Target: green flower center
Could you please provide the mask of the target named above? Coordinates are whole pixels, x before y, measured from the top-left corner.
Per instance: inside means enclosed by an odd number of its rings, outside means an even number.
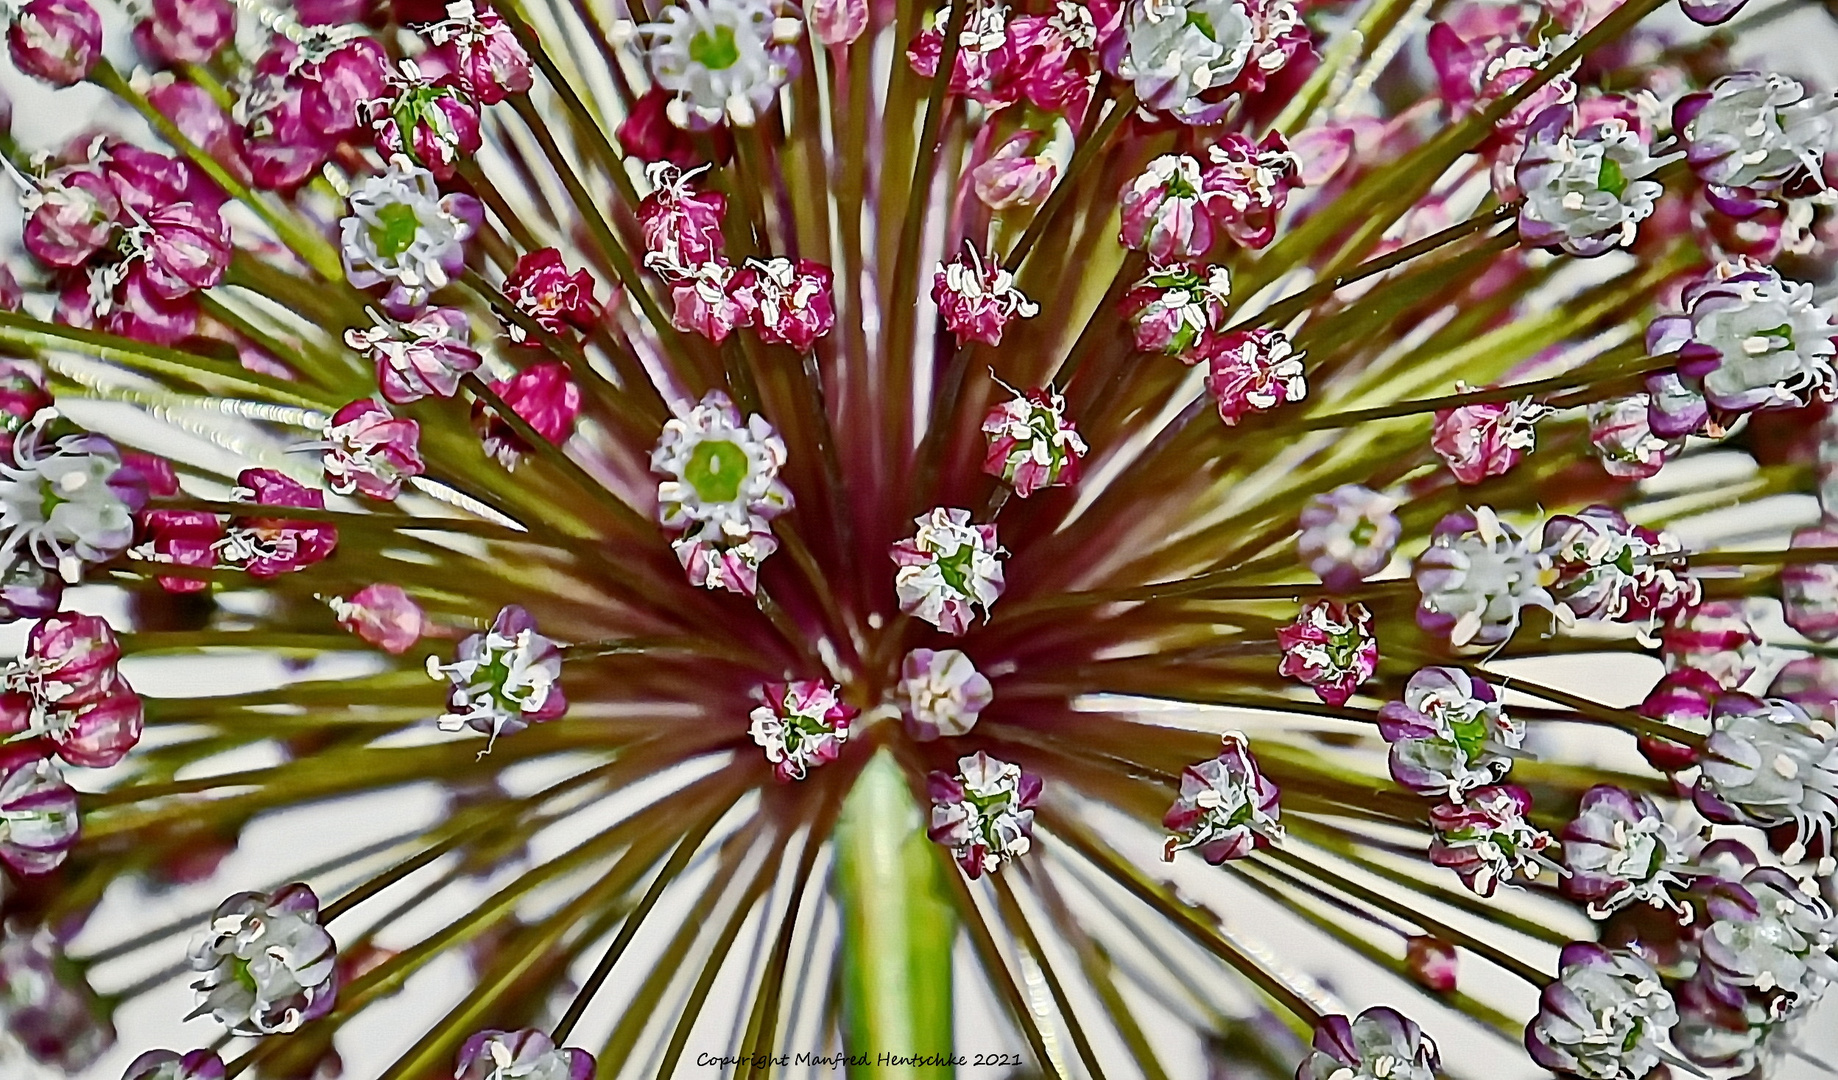
[[[1187,13],[1186,25],[1196,28],[1209,39],[1217,41],[1217,34],[1209,17],[1202,12],[1191,10]]]
[[[1612,158],[1604,156],[1601,163],[1596,183],[1599,189],[1619,198],[1627,188],[1628,181],[1619,164]]]
[[[741,447],[731,441],[719,439],[706,439],[692,451],[683,475],[704,502],[726,503],[735,501],[749,472],[747,455]]]
[[[1350,531],[1350,538],[1354,543],[1363,547],[1369,544],[1377,534],[1378,528],[1376,524],[1368,519],[1360,519]]]
[[[412,246],[420,230],[420,222],[414,207],[404,203],[396,203],[381,207],[376,211],[377,221],[369,228],[369,238],[374,249],[384,258],[396,258]]]
[[[1465,718],[1458,716],[1451,720],[1450,727],[1454,742],[1470,762],[1477,760],[1481,755],[1487,734],[1487,727],[1484,713]]]
[[[961,595],[969,597],[974,595],[971,585],[972,570],[971,565],[974,554],[973,548],[967,544],[960,544],[953,552],[937,556],[937,565],[948,586]]]
[[[691,39],[688,50],[690,58],[697,63],[711,70],[724,70],[739,62],[740,54],[733,29],[724,25],[715,27],[712,32],[699,32]]]

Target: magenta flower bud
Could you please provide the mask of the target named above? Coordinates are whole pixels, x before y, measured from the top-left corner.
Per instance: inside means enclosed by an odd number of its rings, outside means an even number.
[[[240,181],[249,182],[252,176],[245,152],[244,133],[223,106],[204,89],[193,83],[162,76],[156,78],[147,93],[148,100],[161,114],[171,120],[185,137],[203,150]],[[194,178],[194,186],[216,186],[200,172]],[[217,200],[223,197],[219,190],[213,194]]]
[[[108,179],[93,167],[81,166],[55,170],[43,181],[36,204],[23,226],[21,240],[31,255],[54,267],[81,267],[108,242],[122,207]]]
[[[932,296],[947,327],[953,332],[959,345],[974,340],[992,346],[999,345],[1006,326],[1017,317],[1033,317],[1039,308],[1015,286],[1013,276],[992,258],[987,259],[968,241],[961,253],[950,262],[938,264],[934,273]]]
[[[1766,696],[1788,700],[1798,705],[1812,717],[1838,724],[1838,660],[1827,656],[1801,656],[1787,663],[1775,677],[1768,689]]]
[[[798,680],[787,683],[770,682],[755,688],[754,697],[760,704],[751,711],[749,735],[760,746],[780,783],[805,779],[809,770],[838,759],[849,736],[851,723],[861,710],[841,700],[840,687],[822,680]]]
[[[830,268],[808,259],[771,258],[766,260],[750,259],[731,279],[728,292],[742,313],[744,325],[751,325],[764,343],[789,345],[800,353],[809,353],[818,338],[828,335],[835,322]]]
[[[1515,877],[1536,878],[1541,868],[1556,866],[1542,852],[1556,844],[1552,836],[1532,826],[1527,818],[1533,802],[1530,793],[1514,784],[1480,788],[1470,793],[1465,803],[1444,803],[1431,808],[1430,819],[1436,833],[1428,853],[1432,863],[1454,870],[1470,890],[1483,897],[1492,896],[1499,884],[1513,884]]]
[[[1788,625],[1809,639],[1822,643],[1838,639],[1838,563],[1792,563],[1782,567],[1780,584],[1784,618]],[[1798,530],[1793,534],[1790,546],[1794,548],[1821,547],[1838,547],[1838,529],[1823,526]]]
[[[949,82],[949,93],[967,96],[984,106],[1003,107],[1019,100],[1020,89],[1010,71],[1014,56],[1008,42],[1008,11],[1006,7],[992,5],[973,8],[967,15],[960,36],[960,46]],[[942,8],[928,16],[928,25],[916,35],[906,50],[906,58],[913,71],[927,81],[935,77],[942,55],[947,13]]]
[[[1662,649],[1668,670],[1696,668],[1712,676],[1726,689],[1735,689],[1757,669],[1762,638],[1749,621],[1744,604],[1738,601],[1711,601],[1701,605],[1686,618],[1664,628],[1661,633]]]
[[[1058,166],[1049,156],[1031,154],[1031,148],[1040,137],[1038,132],[1022,131],[1013,136],[972,171],[973,187],[978,198],[991,209],[1002,210],[1035,205],[1045,199],[1058,175]]]
[[[861,37],[869,24],[869,5],[866,0],[815,0],[806,6],[806,14],[816,40],[826,46],[834,47],[847,46]]]
[[[1136,349],[1173,356],[1190,365],[1206,358],[1205,349],[1217,348],[1217,333],[1224,328],[1231,287],[1230,272],[1224,267],[1174,263],[1152,267],[1120,300],[1120,311],[1132,324]]]
[[[387,407],[367,398],[343,405],[328,421],[323,434],[326,446],[323,458],[327,488],[337,494],[348,495],[357,492],[374,499],[389,501],[397,498],[406,479],[424,474],[425,466],[418,449],[419,425],[412,419],[394,417]]]
[[[1213,220],[1201,202],[1202,168],[1200,161],[1185,155],[1163,155],[1151,161],[1144,171],[1120,191],[1121,213],[1120,242],[1129,248],[1146,252],[1155,263],[1201,258],[1213,246]]]
[[[1666,673],[1649,693],[1637,710],[1640,715],[1692,732],[1707,733],[1715,701],[1725,690],[1713,675],[1691,668],[1684,668]],[[1639,744],[1640,751],[1657,770],[1670,773],[1689,768],[1697,763],[1697,752],[1688,746],[1659,736],[1642,735]]]
[[[380,42],[369,36],[359,36],[346,42],[317,64],[308,63],[297,71],[303,109],[302,118],[311,129],[333,136],[353,132],[360,126],[360,106],[387,96],[389,61]]]
[[[1202,198],[1205,211],[1222,231],[1243,246],[1256,249],[1266,246],[1275,236],[1277,217],[1285,207],[1290,191],[1301,186],[1301,166],[1280,133],[1272,131],[1259,144],[1236,132],[1229,132],[1208,149],[1208,163],[1202,175]]]
[[[244,150],[252,183],[262,190],[290,192],[312,178],[329,158],[336,141],[321,128],[312,126],[305,118],[305,97],[291,88],[281,91],[281,99],[249,124],[245,132]]]
[[[1440,1057],[1436,1045],[1415,1023],[1387,1006],[1370,1007],[1351,1020],[1342,1014],[1323,1017],[1314,1030],[1310,1052],[1296,1069],[1296,1080],[1433,1080],[1440,1073]]]
[[[1263,776],[1242,732],[1227,732],[1222,738],[1223,748],[1215,758],[1183,768],[1178,796],[1163,818],[1163,827],[1174,833],[1164,842],[1163,859],[1171,862],[1179,850],[1194,849],[1213,866],[1249,855],[1258,845],[1282,838],[1280,789]]]
[[[1436,412],[1430,446],[1444,461],[1461,484],[1476,484],[1487,478],[1504,475],[1512,469],[1535,444],[1534,423],[1551,411],[1528,398],[1517,401],[1476,403]]]
[[[453,1075],[454,1080],[559,1080],[594,1080],[596,1062],[588,1052],[574,1048],[556,1048],[546,1034],[533,1028],[513,1032],[487,1030],[474,1033],[461,1045]]]
[[[724,243],[720,227],[726,211],[726,197],[718,192],[693,190],[688,182],[701,171],[684,172],[668,162],[656,162],[646,170],[654,190],[640,202],[637,215],[646,250],[645,265],[666,275],[685,275],[693,268],[719,257]]]
[[[1649,395],[1643,393],[1591,404],[1587,410],[1591,443],[1605,472],[1616,479],[1635,480],[1650,478],[1683,449],[1683,437],[1664,438],[1654,432],[1651,424]]]
[[[178,158],[123,142],[113,142],[108,146],[106,156],[99,162],[123,207],[143,216],[187,199],[192,180],[190,166]]]
[[[236,8],[229,0],[150,0],[145,18],[133,29],[134,40],[141,51],[151,59],[167,64],[204,63],[213,58],[234,36]]]
[[[1355,484],[1346,484],[1325,493],[1312,496],[1299,517],[1298,555],[1303,565],[1318,576],[1329,590],[1346,593],[1389,565],[1403,527],[1396,515],[1397,500]]]
[[[1209,360],[1205,386],[1215,399],[1220,417],[1229,428],[1251,413],[1267,412],[1289,402],[1302,400],[1308,391],[1301,353],[1295,352],[1288,336],[1280,330],[1258,327],[1249,330],[1231,332],[1203,342],[1201,348]]]
[[[1046,388],[1034,388],[991,408],[981,427],[989,441],[983,467],[985,473],[1003,479],[1023,499],[1041,488],[1076,485],[1087,448],[1075,425],[1064,417],[1064,397]]]
[[[400,586],[379,582],[362,588],[347,601],[336,599],[331,604],[339,625],[368,643],[394,655],[400,655],[419,642],[426,624],[422,610]]]
[[[177,299],[198,290],[211,288],[220,283],[227,272],[233,251],[229,228],[213,210],[188,202],[163,207],[147,214],[144,244],[146,287],[159,297]]]
[[[0,860],[22,876],[47,873],[61,865],[70,847],[75,843],[80,827],[76,794],[64,781],[57,764],[41,758],[23,758],[9,755],[10,759],[0,759]]]
[[[730,294],[729,285],[736,273],[724,258],[716,254],[711,260],[687,269],[687,273],[671,285],[673,304],[672,323],[679,331],[696,333],[717,344],[723,342],[736,326],[746,322],[746,313]]]
[[[141,514],[141,532],[151,539],[156,560],[183,566],[206,568],[216,566],[217,546],[225,534],[224,526],[216,514],[201,511],[153,510]],[[167,592],[197,592],[207,589],[210,583],[202,578],[163,576],[157,579]]]
[[[564,362],[546,361],[531,366],[508,380],[494,380],[490,386],[511,408],[546,440],[558,446],[569,438],[580,410],[581,393]],[[514,468],[520,457],[531,449],[496,413],[481,402],[476,402],[473,411],[475,426],[479,427],[485,450],[507,468]]]
[[[1034,810],[1042,790],[1042,779],[1016,765],[979,752],[960,758],[956,775],[935,771],[928,775],[927,785],[932,804],[927,837],[949,849],[964,873],[972,879],[998,871],[1002,865],[1031,851]]]
[[[475,155],[482,145],[478,106],[458,88],[420,81],[404,83],[385,111],[373,121],[375,147],[386,159],[405,153],[429,170],[437,181],[452,179],[460,162]]]
[[[419,28],[424,35],[436,43],[435,53],[483,106],[497,104],[511,94],[527,92],[533,84],[531,60],[507,23],[487,4],[449,5],[446,19]]]
[[[714,161],[725,161],[732,152],[731,137],[724,126],[693,134],[669,121],[667,112],[676,95],[662,86],[655,85],[638,99],[616,129],[615,136],[623,152],[641,162],[668,163],[685,170]],[[711,146],[711,153],[705,153],[697,144],[698,137],[706,139]]]
[[[86,79],[101,54],[102,25],[99,16],[87,0],[28,0],[15,14],[7,31],[7,40],[13,64],[22,72],[59,87],[69,86]]]
[[[551,333],[562,334],[568,326],[583,331],[591,329],[601,319],[601,309],[594,297],[594,281],[586,269],[569,273],[558,249],[545,248],[521,255],[514,270],[506,279],[503,286],[504,296],[523,314],[529,317]],[[512,328],[511,333],[514,340],[520,337],[521,329]]]
[[[224,1080],[225,1068],[217,1053],[209,1050],[195,1050],[182,1055],[171,1050],[153,1050],[142,1054],[131,1062],[121,1080]]]
[[[41,736],[49,739],[59,756],[71,765],[105,768],[118,762],[139,740],[142,730],[142,709],[139,697],[115,670],[121,652],[108,622],[94,616],[60,613],[43,620],[28,637],[26,680],[36,706],[24,716],[7,715],[3,725],[13,737]]]
[[[1437,993],[1450,993],[1458,985],[1459,959],[1456,949],[1451,945],[1436,938],[1422,935],[1413,935],[1406,940],[1406,968],[1415,982]]]
[[[265,578],[303,569],[330,556],[338,543],[336,526],[323,522],[251,517],[240,520],[226,540],[225,559],[239,563],[252,577]],[[323,492],[309,489],[281,473],[268,469],[247,469],[238,475],[239,486],[252,492],[256,505],[324,509]]]
[[[27,655],[36,662],[38,683],[47,697],[61,704],[84,704],[100,700],[116,682],[115,665],[121,655],[119,645],[109,624],[101,617],[72,613],[59,613],[41,622],[28,637]]]
[[[1316,599],[1303,606],[1294,623],[1277,629],[1276,637],[1283,654],[1278,673],[1309,685],[1321,700],[1333,706],[1343,706],[1361,684],[1372,676],[1378,659],[1378,645],[1372,631],[1372,615],[1363,605]]]
[[[1024,100],[1045,112],[1075,117],[1082,115],[1089,100],[1091,82],[1100,70],[1096,49],[1095,5],[1067,4],[1048,15],[1014,14],[1007,25],[1007,45],[1010,56],[1006,74]]]
[[[367,331],[347,330],[346,341],[352,348],[369,351],[375,363],[379,388],[386,400],[393,404],[407,404],[430,395],[449,399],[456,393],[462,375],[478,369],[484,360],[470,342],[470,324],[464,312],[454,308],[431,308],[405,322],[379,325]]]
[[[156,288],[144,263],[135,263],[129,270],[114,296],[113,304],[101,324],[109,333],[169,348],[196,333],[200,313],[198,303],[193,294],[176,297],[166,295],[164,282]]]

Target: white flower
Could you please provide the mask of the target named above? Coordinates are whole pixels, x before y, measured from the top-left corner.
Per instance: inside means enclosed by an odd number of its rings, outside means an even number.
[[[239,1035],[265,1035],[291,1032],[330,1010],[336,993],[336,945],[319,923],[319,903],[305,884],[293,884],[270,895],[238,893],[219,905],[209,929],[193,940],[190,956],[193,969],[206,974],[194,986],[201,1002],[193,1015],[209,1014]]]
[[[341,252],[349,282],[362,290],[386,282],[391,283],[390,302],[405,308],[420,307],[430,295],[458,276],[464,265],[464,243],[478,228],[471,215],[478,205],[470,196],[441,196],[433,174],[398,154],[383,172],[363,180],[349,195],[349,214],[341,220]]]
[[[1619,117],[1602,120],[1571,136],[1567,130],[1572,113],[1567,106],[1552,106],[1534,118],[1514,177],[1525,198],[1519,217],[1522,239],[1528,246],[1557,247],[1575,256],[1590,257],[1633,242],[1639,222],[1650,216],[1664,187],[1646,178],[1662,164],[1649,154],[1644,136]]]
[[[523,608],[511,604],[500,610],[489,631],[468,637],[459,645],[456,661],[442,666],[433,655],[426,662],[430,677],[449,681],[448,711],[438,719],[440,729],[453,732],[468,726],[489,736],[487,754],[499,735],[518,732],[530,724],[554,719],[566,711],[567,701],[558,683],[561,667],[560,651],[552,640],[536,632],[532,619]]]
[[[1124,30],[1128,49],[1118,69],[1122,78],[1133,80],[1137,94],[1146,105],[1181,115],[1204,112],[1206,104],[1196,99],[1206,91],[1229,84],[1242,73],[1257,41],[1252,19],[1245,5],[1237,0],[1137,0],[1126,9]]]
[[[787,457],[786,445],[764,418],[755,414],[744,419],[722,391],[710,391],[687,415],[667,421],[651,457],[652,471],[666,477],[658,486],[658,516],[666,529],[695,533],[708,540],[713,533],[735,545],[747,542],[757,520],[774,518],[794,505],[791,491],[778,477]]]
[[[1773,188],[1804,168],[1817,179],[1835,128],[1830,114],[1838,107],[1838,98],[1829,92],[1810,97],[1799,81],[1776,73],[1738,72],[1716,80],[1707,91],[1689,95],[1680,104],[1680,112],[1689,114],[1679,129],[1688,146],[1687,161],[1704,181],[1726,189]]]
[[[1006,553],[997,543],[995,525],[971,525],[968,510],[939,507],[914,520],[918,527],[913,538],[895,543],[890,553],[897,566],[895,587],[901,609],[926,621],[951,634],[962,634],[969,626],[973,606],[982,606],[985,614],[1004,589],[1002,558]]]
[[[127,502],[126,491],[110,485],[122,468],[119,452],[111,441],[88,432],[52,437],[46,428],[59,418],[55,412],[45,409],[15,437],[10,461],[0,459],[0,565],[10,565],[18,553],[27,553],[41,565],[57,571],[68,583],[78,581],[84,564],[105,561],[123,552],[133,540],[135,506]]]
[[[998,870],[1003,863],[1030,852],[1034,811],[1042,786],[1038,776],[1024,772],[1018,765],[993,758],[980,751],[960,759],[957,776],[934,771],[927,779],[933,804],[927,836],[950,849],[960,866],[972,878]]]
[[[774,103],[779,89],[789,79],[802,26],[795,7],[777,5],[766,0],[677,0],[660,8],[658,21],[639,28],[649,39],[648,58],[656,83],[676,95],[667,108],[668,118],[679,127],[703,129],[728,121],[739,127],[749,127]]]
[[[906,654],[895,694],[909,731],[915,739],[926,740],[964,735],[974,727],[980,713],[993,699],[991,684],[976,668],[968,656],[961,651],[917,649]]]

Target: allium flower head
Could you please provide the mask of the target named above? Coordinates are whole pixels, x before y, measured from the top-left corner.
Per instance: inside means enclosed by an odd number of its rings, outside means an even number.
[[[997,541],[995,525],[973,525],[968,510],[939,507],[915,519],[916,533],[910,538],[896,542],[889,553],[896,566],[895,589],[901,609],[951,634],[961,635],[968,629],[976,606],[987,612],[1004,590],[1003,550]]]
[[[940,263],[934,271],[932,296],[943,318],[960,345],[973,340],[992,346],[999,346],[1005,327],[1017,317],[1028,318],[1036,314],[1039,308],[1016,287],[1013,276],[996,261],[985,259],[972,244],[967,246],[949,263]]]
[[[434,174],[398,156],[384,172],[367,179],[353,189],[348,200],[349,213],[341,222],[341,253],[348,282],[358,290],[388,284],[385,306],[403,314],[428,302],[429,296],[459,276],[464,264],[464,245],[479,228],[481,210],[477,200],[468,195],[441,195]]]
[[[1678,1018],[1674,1000],[1651,965],[1634,952],[1608,949],[1589,942],[1572,942],[1560,954],[1558,979],[1543,988],[1539,1012],[1526,1029],[1525,1043],[1535,1061],[1547,1068],[1593,1080],[1640,1080],[1662,1060],[1666,1031]]]
[[[1261,838],[1264,842],[1281,840],[1279,789],[1262,774],[1243,734],[1231,731],[1222,737],[1223,748],[1215,758],[1185,767],[1181,773],[1179,795],[1163,817],[1163,826],[1173,833],[1165,842],[1163,857],[1170,862],[1179,850],[1193,849],[1214,866],[1249,854]]]
[[[1801,83],[1785,75],[1744,71],[1718,78],[1708,89],[1684,95],[1674,106],[1673,125],[1687,144],[1687,163],[1706,185],[1713,203],[1728,213],[1740,215],[1760,210],[1759,197],[1778,190],[1798,174],[1820,175],[1823,158],[1831,145],[1834,123],[1831,115],[1838,103],[1830,93],[1810,95]]]
[[[1184,363],[1193,364],[1205,357],[1202,346],[1213,333],[1223,330],[1231,284],[1230,273],[1225,267],[1173,262],[1154,266],[1123,296],[1122,311],[1131,321],[1137,350],[1179,357]]]
[[[1298,556],[1305,567],[1320,578],[1327,588],[1340,592],[1348,591],[1385,568],[1389,563],[1402,529],[1396,514],[1397,500],[1355,484],[1347,484],[1311,497],[1299,516]]]
[[[956,775],[937,771],[928,775],[928,788],[932,804],[928,830],[930,838],[948,848],[965,873],[972,878],[995,872],[1005,863],[1031,851],[1034,810],[1042,790],[1041,779],[1018,766],[979,752],[959,759]]]
[[[500,735],[516,733],[531,724],[555,719],[567,711],[568,702],[559,684],[562,657],[556,643],[536,631],[533,620],[523,608],[511,604],[500,611],[488,630],[469,636],[459,645],[454,662],[443,664],[431,655],[426,663],[429,677],[448,682],[448,710],[439,720],[440,729],[454,732],[466,726],[489,736],[487,753]]]
[[[1600,919],[1629,904],[1643,902],[1658,907],[1683,907],[1670,891],[1686,884],[1677,872],[1687,866],[1681,839],[1650,796],[1608,785],[1598,785],[1585,792],[1576,817],[1563,828],[1561,835],[1564,865],[1569,872],[1560,879],[1565,894],[1587,902],[1589,914]]]
[[[1699,809],[1714,820],[1765,826],[1793,825],[1802,846],[1815,836],[1828,843],[1834,826],[1838,826],[1838,733],[1831,722],[1810,717],[1800,706],[1782,699],[1760,699],[1740,692],[1718,695],[1711,715],[1711,733],[1704,749],[1702,768],[1695,795]]]
[[[1390,745],[1389,772],[1399,784],[1419,794],[1462,801],[1469,790],[1498,782],[1508,771],[1524,740],[1524,729],[1507,715],[1493,686],[1458,668],[1431,667],[1418,670],[1406,684],[1403,700],[1386,704],[1379,713],[1380,730]]]
[[[798,680],[787,683],[766,683],[755,692],[760,704],[750,712],[750,737],[761,748],[779,781],[803,780],[811,769],[836,760],[849,736],[851,723],[860,711],[840,699],[840,687],[820,680]]]
[[[994,696],[990,680],[977,670],[969,657],[959,650],[914,649],[903,658],[895,694],[908,732],[915,740],[924,741],[965,735],[974,727],[981,712],[989,706]]]
[[[1542,869],[1557,867],[1543,852],[1555,846],[1555,839],[1526,820],[1533,801],[1528,791],[1513,784],[1478,788],[1468,793],[1465,802],[1438,804],[1428,812],[1436,834],[1429,851],[1430,862],[1454,870],[1468,888],[1483,897],[1492,896],[1499,884],[1515,885],[1515,878],[1536,878]]]
[[[1297,1069],[1296,1080],[1433,1080],[1442,1066],[1437,1045],[1412,1021],[1387,1006],[1375,1006],[1350,1019],[1343,1014],[1323,1017],[1315,1027],[1310,1052]]]
[[[1830,400],[1838,381],[1832,365],[1838,322],[1814,302],[1810,285],[1783,280],[1774,268],[1747,261],[1723,263],[1685,289],[1682,312],[1656,318],[1648,329],[1647,346],[1653,354],[1679,353],[1679,375],[1700,391],[1711,406],[1731,412],[1804,404],[1815,397]]]
[[[249,1035],[284,1034],[331,1011],[336,995],[336,944],[320,923],[319,899],[307,885],[295,883],[270,894],[247,892],[231,896],[218,906],[208,929],[195,936],[190,949],[191,967],[202,975],[193,985],[199,996],[198,1015],[209,1015],[235,1033]]]
[[[1534,424],[1553,411],[1528,399],[1513,401],[1476,403],[1436,412],[1431,445],[1461,484],[1476,484],[1487,478],[1507,474],[1536,444]]]
[[[752,127],[775,101],[779,88],[793,75],[802,23],[793,7],[782,7],[768,0],[683,0],[658,9],[660,20],[640,28],[650,41],[647,54],[653,79],[673,95],[666,114],[677,127],[705,129],[727,121],[738,127]]]
[[[1527,131],[1527,141],[1515,171],[1516,184],[1525,197],[1518,221],[1523,242],[1531,246],[1558,248],[1575,256],[1590,257],[1633,243],[1639,222],[1649,217],[1664,187],[1647,178],[1660,164],[1649,154],[1644,135],[1617,117],[1593,123],[1571,134],[1575,113],[1569,106],[1553,106],[1534,117]]]
[[[1414,574],[1420,595],[1416,622],[1428,632],[1446,637],[1453,646],[1493,646],[1509,639],[1517,629],[1527,607],[1552,611],[1557,603],[1548,591],[1546,562],[1510,526],[1501,521],[1489,506],[1447,516],[1436,527],[1430,547],[1415,561]]]
[[[1371,614],[1362,604],[1317,599],[1305,605],[1293,623],[1279,628],[1276,637],[1283,654],[1278,670],[1282,675],[1307,683],[1322,701],[1335,706],[1344,705],[1356,689],[1374,674],[1378,657],[1378,643],[1373,635]]]
[[[981,427],[988,439],[988,450],[983,463],[984,471],[1010,485],[1018,497],[1026,498],[1041,488],[1076,485],[1082,460],[1088,449],[1073,423],[1064,417],[1065,403],[1063,397],[1049,387],[1029,390],[991,408]]]
[[[1235,426],[1246,415],[1270,410],[1305,397],[1308,392],[1302,353],[1295,351],[1289,337],[1281,331],[1261,327],[1223,334],[1207,343],[1208,363],[1206,386],[1215,399],[1219,415],[1227,426]]]
[[[592,1055],[580,1049],[556,1047],[547,1035],[535,1028],[515,1031],[485,1030],[472,1035],[461,1045],[453,1075],[454,1080],[595,1080],[595,1063]]]

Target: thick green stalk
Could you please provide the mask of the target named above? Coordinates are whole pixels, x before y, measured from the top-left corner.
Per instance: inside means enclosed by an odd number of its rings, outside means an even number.
[[[838,826],[833,884],[842,911],[842,983],[844,1044],[850,1054],[949,1054],[952,1047],[952,948],[956,934],[956,917],[945,893],[941,870],[922,829],[922,816],[891,752],[883,749],[868,763],[845,802]],[[949,1067],[877,1066],[850,1066],[850,1077],[949,1077]]]

